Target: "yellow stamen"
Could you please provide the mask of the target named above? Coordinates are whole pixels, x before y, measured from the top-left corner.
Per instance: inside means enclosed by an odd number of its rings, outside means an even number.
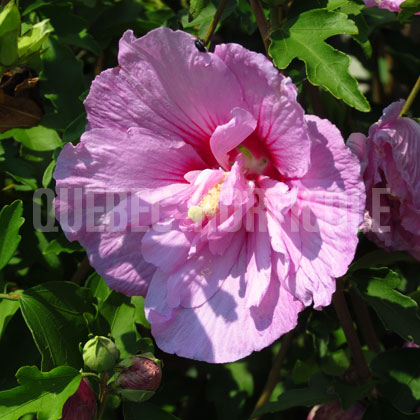
[[[188,210],[188,217],[195,222],[201,222],[205,216],[209,217],[213,217],[217,212],[219,208],[218,203],[220,193],[223,182],[227,175],[226,173],[223,180],[215,186],[209,190],[207,194],[203,197],[198,206],[197,205],[191,206]]]
[[[194,205],[195,206],[191,206],[188,210],[188,216],[192,221],[197,222],[201,222],[204,218],[204,212],[202,208]]]

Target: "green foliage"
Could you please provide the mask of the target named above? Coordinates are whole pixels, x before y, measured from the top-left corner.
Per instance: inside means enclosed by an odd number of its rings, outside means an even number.
[[[207,5],[209,2],[209,0],[191,0],[190,5],[189,11],[190,13],[193,18],[196,18]]]
[[[401,23],[405,22],[406,21],[416,13],[420,12],[420,0],[406,0],[399,6],[402,10],[399,14],[398,18]]]
[[[14,420],[18,419],[22,416],[33,413],[37,415],[38,420],[57,420],[61,419],[62,408],[67,399],[76,392],[81,380],[81,374],[75,369],[68,367],[62,366],[45,373],[41,372],[34,366],[24,366],[17,372],[16,377],[20,385],[10,390],[0,392],[0,420]]]
[[[253,417],[257,417],[269,413],[273,413],[286,410],[293,407],[302,406],[310,407],[314,405],[326,403],[333,401],[337,399],[333,387],[332,389],[330,383],[324,376],[314,376],[309,383],[309,387],[297,389],[288,390],[282,394],[280,396],[276,402],[271,402],[264,405],[253,413]]]
[[[20,16],[19,11],[13,0],[11,1],[0,11],[0,71],[4,67],[12,65],[18,58],[18,37],[20,30]]]
[[[312,84],[323,87],[329,91],[336,97],[358,110],[366,112],[370,110],[369,104],[358,88],[357,82],[348,71],[350,60],[348,56],[330,46],[324,41],[333,35],[342,34],[357,34],[357,26],[343,14],[319,9],[302,13],[298,17],[286,22],[280,29],[271,34],[271,41],[269,53],[277,67],[281,69],[287,68],[295,57],[305,62],[308,79]]]
[[[418,362],[420,355],[420,349],[416,348],[404,348],[389,351],[378,355],[372,362],[371,366],[373,372],[380,380],[378,387],[382,395],[398,409],[405,412],[411,412],[415,410],[419,404],[420,398],[420,366]]]
[[[19,308],[19,302],[16,300],[0,299],[0,341],[1,339],[4,331],[8,323],[13,316]]]
[[[376,312],[384,324],[386,328],[398,334],[407,341],[413,341],[420,345],[420,320],[417,303],[414,300],[397,290],[401,280],[397,273],[391,270],[384,268],[375,269],[373,268],[368,271],[359,271],[353,277],[358,289],[362,296]]]
[[[47,151],[54,150],[62,144],[59,136],[56,131],[43,126],[31,127],[33,128],[24,129],[18,128],[10,130],[0,135],[0,139],[4,138],[13,137],[17,141],[21,143],[29,149],[36,151]]]
[[[77,368],[83,367],[82,358],[79,349],[79,342],[86,341],[88,332],[85,314],[94,314],[95,310],[90,291],[85,288],[81,288],[73,283],[63,282],[49,282],[25,290],[20,299],[21,308],[25,321],[33,336],[38,349],[42,356],[42,371],[48,370],[61,365],[67,365]]]
[[[12,257],[16,250],[21,240],[21,236],[19,234],[19,230],[24,222],[24,218],[22,216],[23,209],[21,200],[15,200],[12,204],[4,206],[0,212],[0,270],[3,269]]]
[[[106,386],[110,393],[102,420],[241,420],[262,414],[265,419],[304,420],[313,406],[338,400],[344,410],[359,402],[368,408],[362,420],[396,420],[420,418],[414,412],[420,404],[419,349],[403,348],[404,341],[420,342],[420,304],[419,262],[404,252],[388,252],[377,248],[362,235],[356,256],[343,280],[346,298],[372,377],[361,382],[347,338],[332,305],[318,312],[308,308],[301,314],[269,401],[252,415],[284,339],[237,362],[217,365],[188,360],[156,349],[144,309],[145,297],[129,297],[113,291],[88,263],[83,247],[77,242],[69,242],[62,231],[37,231],[34,226],[37,209],[43,222],[53,216],[52,197],[34,198],[33,193],[39,187],[55,189],[53,174],[61,148],[70,141],[76,146],[87,127],[87,118],[83,102],[97,73],[118,66],[118,39],[129,28],[139,37],[160,26],[186,30],[198,38],[204,38],[220,0],[53,0],[2,0],[0,8],[0,344],[0,420],[60,420],[65,401],[76,391],[81,379],[80,369],[89,374],[95,395]],[[419,74],[418,42],[419,0],[408,0],[401,4],[402,12],[398,14],[377,7],[365,8],[363,0],[260,0],[263,16],[269,20],[270,54],[275,65],[298,86],[298,100],[306,112],[334,121],[345,139],[351,132],[367,132],[387,104],[406,96]],[[163,381],[157,392],[126,390],[119,396],[115,384],[118,368],[96,375],[83,365],[81,350],[94,335],[114,341],[122,358],[150,351],[162,360]],[[215,31],[214,43],[237,43],[251,50],[266,54],[250,0],[229,0]],[[364,299],[380,351],[372,351],[372,342],[366,338],[354,290]],[[32,117],[30,125],[15,116],[28,111]],[[411,109],[415,118],[418,108],[415,102]]]

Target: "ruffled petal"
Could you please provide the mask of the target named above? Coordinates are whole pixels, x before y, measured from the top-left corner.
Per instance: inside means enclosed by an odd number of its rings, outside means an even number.
[[[384,110],[384,114],[377,124],[371,128],[369,133],[373,141],[378,148],[382,149],[383,154],[386,154],[386,143],[390,146],[392,154],[391,158],[395,163],[398,174],[394,179],[402,177],[411,193],[415,207],[420,210],[420,166],[418,163],[418,157],[420,154],[420,125],[415,121],[406,117],[398,118],[398,115],[404,105],[404,101],[399,101],[392,104]],[[392,180],[393,172],[395,175],[395,170],[391,167],[389,173],[385,173],[388,181]],[[396,192],[400,191],[403,187],[394,183]],[[393,161],[387,164],[392,165]]]
[[[255,130],[257,123],[256,119],[247,111],[241,108],[235,108],[230,112],[233,116],[229,122],[223,125],[217,126],[210,139],[210,147],[217,161],[225,170],[229,170],[229,159],[228,152],[229,152],[241,143]]]
[[[272,157],[273,163],[281,174],[290,177],[301,177],[307,172],[310,162],[310,152],[311,144],[305,122],[303,109],[296,100],[296,88],[290,80],[279,73],[268,59],[262,55],[248,50],[237,44],[225,44],[216,46],[215,52],[226,64],[240,82],[245,100],[254,117],[259,121],[255,134],[257,141],[264,143]]]
[[[181,308],[169,308],[167,304],[167,291],[166,286],[167,276],[158,271],[152,281],[145,303],[147,317],[152,326],[152,332],[157,344],[162,350],[181,356],[213,363],[225,363],[237,360],[246,356],[269,345],[283,334],[296,327],[298,314],[303,309],[303,305],[281,286],[274,273],[268,290],[259,306],[248,308],[245,302],[246,286],[244,276],[246,272],[246,247],[243,245],[242,251],[230,273],[219,290],[205,303],[199,307],[193,309]]]
[[[291,257],[299,251],[301,255],[300,261],[294,261],[296,274],[288,277],[288,288],[307,305],[313,300],[315,308],[329,305],[335,288],[334,279],[345,274],[353,258],[358,241],[357,234],[358,228],[362,221],[365,204],[365,189],[361,180],[359,163],[350,150],[346,147],[338,129],[327,120],[322,120],[314,116],[307,116],[308,127],[313,141],[311,168],[302,180],[292,182],[299,190],[297,201],[299,207],[298,212],[300,241],[296,243],[292,239],[287,245]]]
[[[114,127],[124,131],[131,127],[142,127],[156,130],[172,139],[181,139],[195,146],[202,156],[207,157],[212,165],[208,141],[215,128],[230,121],[230,110],[236,107],[245,107],[239,83],[220,58],[211,53],[200,53],[194,45],[195,37],[182,31],[173,31],[168,28],[157,28],[137,40],[131,30],[125,32],[119,43],[119,68],[105,71],[95,79],[85,103],[88,115],[88,120],[91,127]]]

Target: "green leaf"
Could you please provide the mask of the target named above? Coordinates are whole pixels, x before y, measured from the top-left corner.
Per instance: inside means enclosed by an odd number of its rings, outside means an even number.
[[[99,309],[100,314],[105,318],[109,325],[111,335],[114,339],[115,343],[120,351],[121,358],[123,359],[128,357],[137,353],[139,348],[138,343],[141,337],[137,331],[135,322],[136,314],[136,307],[130,303],[130,298],[121,294],[113,291],[105,300]]]
[[[17,200],[12,203],[3,207],[0,213],[0,270],[5,267],[14,254],[20,242],[21,238],[18,231],[24,222],[24,217],[22,219],[23,205],[21,200]]]
[[[179,418],[165,411],[158,406],[148,402],[146,403],[140,403],[124,402],[123,406],[123,410],[124,420],[137,420],[141,419],[154,420],[180,420]]]
[[[45,254],[51,254],[58,255],[62,253],[67,253],[82,252],[83,249],[78,242],[69,242],[63,234],[61,234],[55,239],[48,243],[41,253]]]
[[[9,300],[3,299],[5,300],[0,300],[0,340],[2,337],[2,335],[8,323],[13,316],[19,308],[19,301],[17,300]]]
[[[88,289],[79,287],[73,283],[67,282],[48,282],[29,289],[22,294],[20,301],[22,313],[26,323],[31,331],[38,349],[42,356],[42,370],[47,370],[60,365],[69,365],[79,369],[83,364],[81,355],[79,351],[79,343],[87,339],[88,332],[84,313],[92,314],[96,313],[93,303],[93,299]]]
[[[350,15],[359,15],[364,8],[365,7],[363,3],[353,0],[328,0],[327,10],[332,11],[336,11]]]
[[[56,131],[46,127],[42,126],[36,126],[38,127],[27,128],[29,129],[17,128],[13,129],[1,134],[0,139],[12,137],[17,141],[21,143],[29,149],[36,151],[47,151],[54,150],[62,145],[61,140]]]
[[[389,266],[396,263],[401,262],[415,263],[417,261],[415,259],[404,252],[396,251],[390,253],[382,249],[379,249],[368,253],[357,259],[351,264],[349,268],[348,273],[363,269],[368,269],[372,267],[379,266],[384,267],[384,265]]]
[[[113,290],[108,287],[103,279],[95,272],[90,275],[86,281],[85,285],[91,290],[93,296],[96,297],[99,303],[99,307],[104,302],[113,291]]]
[[[270,402],[257,409],[252,415],[252,417],[258,417],[268,413],[273,413],[286,410],[290,408],[300,406],[311,407],[318,404],[324,404],[336,400],[337,398],[332,387],[325,377],[316,375],[316,376],[312,378],[309,384],[309,387],[305,388],[287,390],[282,394],[281,394],[276,402]]]
[[[402,9],[398,16],[400,23],[403,23],[413,16],[415,14],[419,12],[420,12],[420,0],[407,0],[400,4],[400,8]]]
[[[338,351],[327,354],[323,359],[321,364],[321,368],[324,373],[328,375],[334,376],[338,376],[344,373],[350,366],[350,361],[347,355],[344,350],[340,349]]]
[[[396,289],[400,282],[398,274],[391,270],[384,268],[361,271],[352,276],[361,295],[376,312],[386,328],[398,334],[406,341],[413,341],[420,345],[420,320],[417,303],[409,297],[402,294]]]
[[[36,366],[26,366],[19,369],[16,376],[20,386],[12,389],[0,392],[0,420],[14,420],[18,419],[22,416],[33,413],[37,414],[38,420],[57,420],[61,419],[62,409],[67,399],[77,391],[82,377],[78,371],[72,368],[63,366],[56,368],[49,372],[45,373],[40,372]]]
[[[53,29],[49,23],[48,18],[34,25],[18,39],[18,49],[19,59],[22,60],[22,58],[27,58],[40,51],[42,45],[46,40]]]
[[[81,136],[84,132],[86,128],[87,122],[86,112],[84,112],[81,114],[67,126],[65,130],[62,138],[65,143],[72,141],[79,140]]]
[[[55,159],[51,161],[45,170],[43,175],[42,182],[43,187],[46,188],[48,187],[52,180],[53,174],[56,165],[56,161]]]
[[[42,57],[44,67],[40,77],[41,92],[52,102],[55,109],[54,113],[46,114],[43,118],[43,125],[57,129],[64,129],[77,117],[84,112],[83,104],[79,101],[79,95],[86,90],[85,81],[83,74],[83,63],[76,58],[71,48],[61,42],[54,36],[50,36],[46,43],[47,48]]]
[[[20,16],[19,11],[13,0],[6,4],[0,12],[0,65],[10,66],[18,59],[18,37],[20,29]]]
[[[380,380],[377,386],[381,394],[399,410],[409,412],[414,411],[420,403],[420,349],[416,348],[403,348],[401,349],[391,350],[380,354],[372,361],[371,366],[372,371]]]
[[[305,62],[308,79],[312,84],[321,86],[349,105],[361,111],[366,112],[370,110],[369,104],[358,88],[358,83],[349,73],[350,58],[345,54],[335,49],[324,41],[328,38],[340,34],[357,34],[358,30],[353,21],[348,19],[346,15],[321,9],[316,9],[305,12],[288,21],[278,30],[271,34],[271,43],[269,49],[269,53],[277,67],[281,69],[287,68],[295,57]]]
[[[209,0],[191,0],[190,3],[189,12],[193,18],[196,18],[207,5],[209,2]]]

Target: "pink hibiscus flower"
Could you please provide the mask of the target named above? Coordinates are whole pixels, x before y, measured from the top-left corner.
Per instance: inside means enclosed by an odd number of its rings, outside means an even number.
[[[392,12],[401,12],[401,10],[400,5],[406,0],[364,0],[366,8],[373,7],[378,7],[382,9],[386,9]],[[420,14],[420,13],[416,13],[416,14]]]
[[[354,255],[365,199],[359,164],[344,142],[337,128],[328,121],[306,115],[296,100],[297,91],[290,79],[281,75],[265,57],[235,44],[218,45],[214,53],[200,52],[189,34],[160,27],[137,40],[128,30],[119,43],[119,67],[105,71],[95,79],[85,104],[90,126],[76,147],[68,143],[61,153],[54,176],[57,182],[56,214],[68,238],[79,241],[86,249],[92,265],[111,287],[128,295],[145,295],[146,313],[158,346],[165,351],[186,357],[213,362],[234,361],[268,345],[295,326],[299,312],[313,302],[317,308],[330,304],[335,287],[335,278],[344,274]],[[110,192],[118,192],[115,205],[107,206]]]
[[[350,136],[347,144],[360,159],[367,193],[367,201],[364,228],[367,236],[379,246],[389,250],[400,250],[407,251],[419,260],[420,258],[420,125],[412,119],[406,118],[397,118],[404,104],[402,100],[392,104],[385,109],[382,116],[378,122],[371,126],[368,137],[360,133],[355,133]]]

